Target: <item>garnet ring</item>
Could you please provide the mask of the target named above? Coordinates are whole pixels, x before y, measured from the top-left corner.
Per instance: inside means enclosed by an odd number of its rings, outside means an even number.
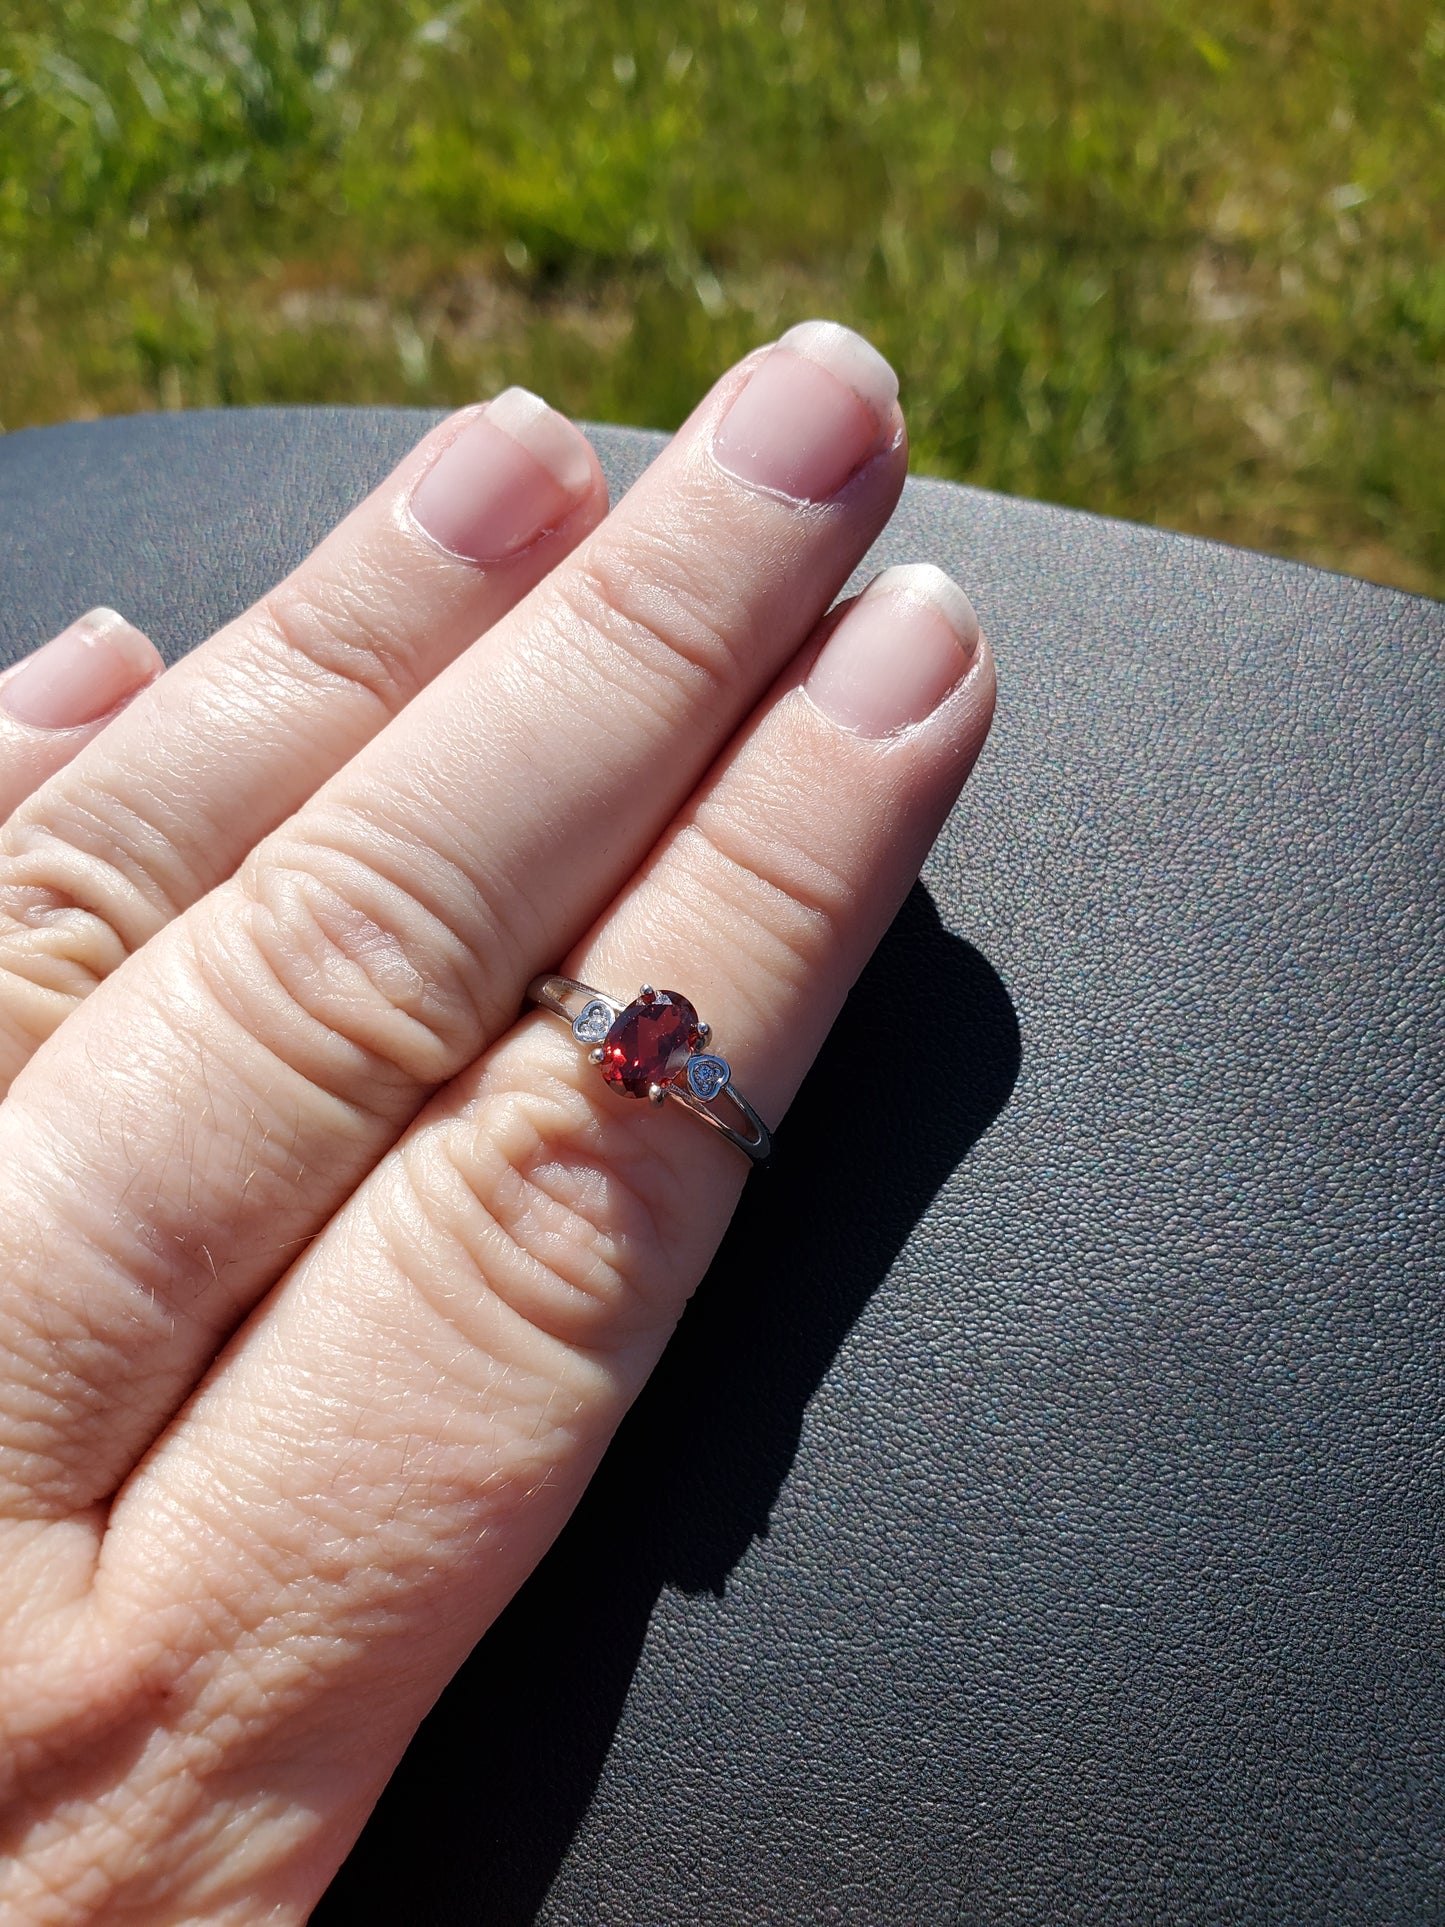
[[[625,1005],[569,977],[545,973],[530,984],[527,998],[568,1022],[577,1040],[588,1048],[590,1061],[601,1069],[603,1078],[619,1093],[660,1105],[668,1098],[675,1099],[757,1162],[767,1159],[771,1137],[763,1121],[732,1085],[728,1061],[708,1049],[711,1028],[700,1020],[692,1003],[678,993],[642,986],[635,1000]],[[720,1106],[729,1107],[743,1129],[734,1124]]]

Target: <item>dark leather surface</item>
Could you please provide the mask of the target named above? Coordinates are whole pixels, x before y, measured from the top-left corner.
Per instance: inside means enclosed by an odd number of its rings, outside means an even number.
[[[1389,1922],[1445,1920],[1442,1616],[1441,941],[1440,669],[1445,607],[1264,558],[950,487],[917,482],[872,560],[936,558],[966,583],[998,648],[1003,692],[997,734],[914,895],[855,996],[675,1343],[563,1540],[437,1707],[316,1919],[325,1923],[724,1923]],[[81,425],[0,439],[4,641],[24,648],[97,599],[117,603],[175,654],[265,586],[399,453],[427,418],[398,412],[257,412]],[[606,430],[596,440],[615,484],[633,476],[651,444]]]

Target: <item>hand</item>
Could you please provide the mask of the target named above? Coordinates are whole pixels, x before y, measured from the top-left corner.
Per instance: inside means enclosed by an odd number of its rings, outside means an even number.
[[[145,641],[116,618],[97,619],[0,678],[12,807],[0,848],[0,1666],[1,1918],[29,1923],[304,1920],[430,1703],[562,1526],[720,1241],[749,1164],[682,1107],[634,1101],[608,1086],[563,1022],[521,1003],[533,974],[556,968],[627,1001],[644,979],[694,1001],[742,1091],[775,1127],[856,975],[901,901],[989,728],[994,667],[963,593],[931,567],[889,571],[842,612],[824,613],[895,507],[907,460],[892,371],[862,341],[831,324],[809,324],[731,370],[610,516],[596,459],[571,425],[519,390],[442,423],[285,583],[162,676]]]

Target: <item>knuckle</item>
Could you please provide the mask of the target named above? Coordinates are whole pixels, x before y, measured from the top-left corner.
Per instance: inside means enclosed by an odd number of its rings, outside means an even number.
[[[119,793],[71,794],[53,781],[22,806],[0,832],[0,912],[21,929],[47,929],[78,911],[102,920],[128,952],[137,949],[179,909],[166,884],[170,840],[165,831]]]
[[[74,864],[55,865],[54,881],[25,880],[0,885],[0,965],[8,977],[23,980],[35,988],[78,1000],[119,965],[133,947],[122,927],[125,920],[114,905],[114,896],[104,864],[86,865],[89,875],[81,879]],[[62,880],[57,873],[62,867],[70,873]]]
[[[281,834],[254,853],[235,877],[244,942],[206,957],[207,974],[229,978],[238,964],[247,974],[243,985],[224,984],[249,1019],[270,1033],[263,1040],[312,1081],[352,1098],[368,1076],[408,1087],[441,1084],[473,1056],[490,1028],[500,1021],[498,975],[506,976],[513,934],[493,918],[498,935],[485,961],[441,907],[463,891],[460,878],[438,886],[437,871],[448,866],[436,852],[409,848],[388,862],[385,838],[373,838],[369,854],[359,853],[355,837]]]
[[[129,1751],[137,1731],[154,1728],[158,1716],[174,1697],[177,1668],[167,1654],[138,1637],[121,1638],[90,1600],[82,1613],[67,1615],[43,1653],[25,1665],[26,1691],[12,1695],[0,1719],[4,1737],[4,1771],[0,1778],[0,1807],[42,1814],[71,1776]]]
[[[156,1706],[170,1694],[169,1682],[154,1665],[143,1665],[113,1646],[83,1656],[66,1643],[50,1653],[46,1665],[27,1667],[29,1691],[9,1709],[4,1720],[7,1767],[15,1780],[5,1789],[10,1797],[33,1795],[49,1773],[77,1756],[95,1755],[107,1736],[154,1717]]]
[[[474,1296],[455,1292],[458,1263],[492,1305],[499,1302],[528,1328],[574,1352],[607,1353],[671,1323],[676,1314],[675,1258],[691,1206],[682,1179],[631,1115],[607,1114],[561,1070],[552,1075],[532,1065],[526,1083],[485,1088],[471,1113],[419,1135],[405,1147],[400,1167],[414,1210],[396,1214],[390,1237],[393,1255],[417,1289],[476,1345],[488,1320]]]
[[[177,913],[160,880],[166,871],[158,831],[118,798],[107,798],[106,817],[77,800],[42,795],[12,818],[0,836],[0,1023],[34,1049],[90,991]]]
[[[696,545],[683,534],[630,529],[623,540],[599,542],[575,558],[559,574],[555,591],[587,637],[596,638],[608,653],[620,646],[628,656],[630,673],[670,690],[685,683],[691,696],[730,692],[740,682],[739,643],[748,628],[747,608],[739,592],[701,562]]]
[[[835,954],[853,897],[847,878],[819,858],[801,849],[794,835],[759,822],[745,823],[720,811],[698,813],[678,830],[674,848],[687,877],[686,915],[708,928],[727,928],[730,940],[747,956],[749,969],[778,987],[801,988],[816,973],[820,960]]]
[[[254,607],[258,637],[270,643],[285,668],[288,680],[305,677],[374,699],[388,720],[400,711],[422,685],[414,641],[400,612],[410,605],[403,588],[371,557],[362,567],[355,556],[345,582],[316,568],[278,583]]]

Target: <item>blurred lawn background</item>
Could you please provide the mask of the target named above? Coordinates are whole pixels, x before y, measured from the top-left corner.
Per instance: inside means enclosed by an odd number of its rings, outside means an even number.
[[[603,0],[366,4],[361,0],[6,0],[0,33],[0,420],[5,429],[102,413],[257,402],[464,402],[517,379],[579,416],[673,427],[727,361],[801,317],[832,314],[865,329],[900,368],[918,470],[1261,547],[1445,595],[1445,4],[1419,0],[788,0],[781,5]]]

